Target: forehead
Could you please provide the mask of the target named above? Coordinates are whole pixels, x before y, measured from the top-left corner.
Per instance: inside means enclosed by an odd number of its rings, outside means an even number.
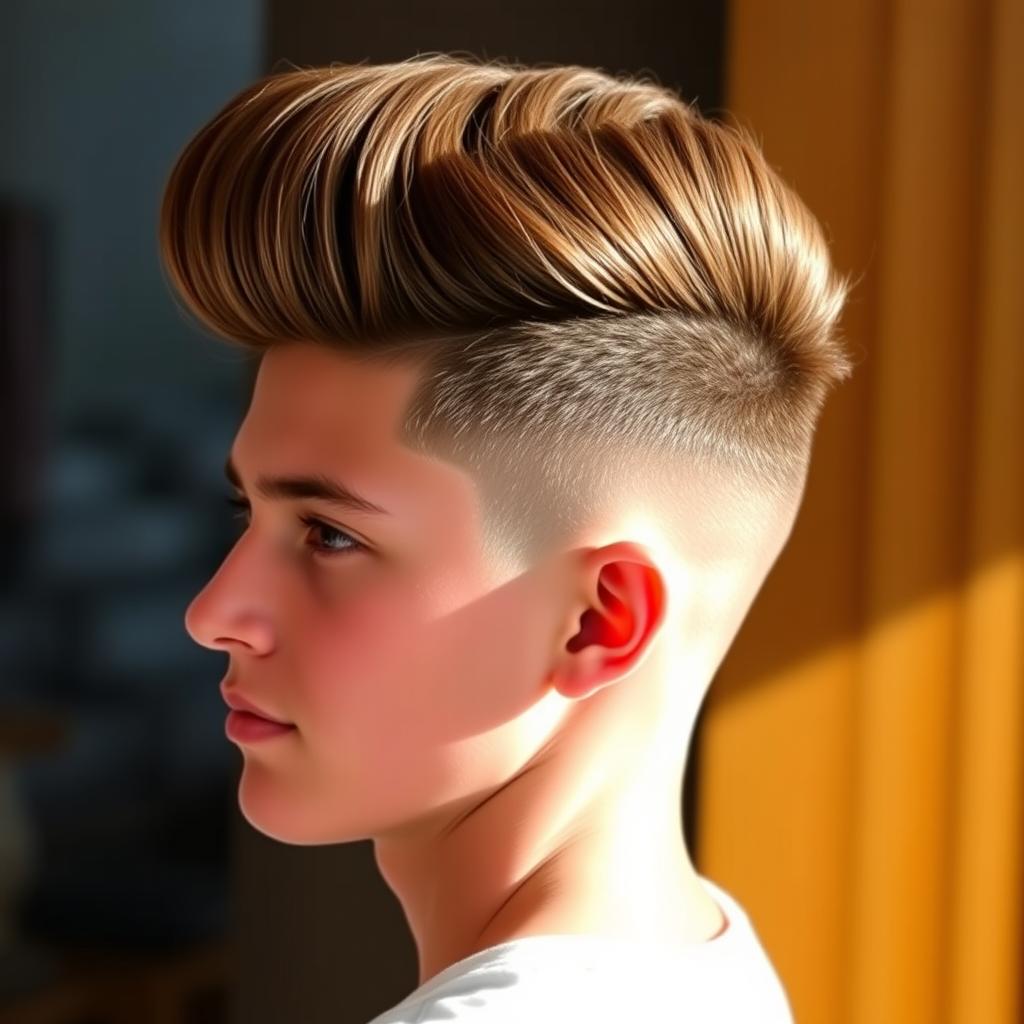
[[[415,366],[375,364],[305,343],[291,343],[270,349],[262,356],[249,407],[232,446],[235,463],[243,476],[321,473],[339,480],[392,513],[396,521],[406,514],[421,523],[474,520],[477,513],[477,495],[472,481],[455,466],[405,448],[398,431],[419,378]]]
[[[259,458],[262,469],[271,461],[288,470],[313,469],[328,464],[342,465],[349,471],[413,472],[416,456],[401,444],[398,433],[404,413],[413,396],[418,377],[416,369],[407,365],[387,366],[310,344],[295,342],[272,348],[262,356],[248,409],[235,441],[236,462],[245,462],[248,451]]]
[[[301,438],[302,443],[317,449],[321,443],[337,453],[339,445],[361,451],[371,444],[379,455],[398,443],[397,431],[417,381],[417,371],[411,366],[386,366],[306,343],[293,343],[271,348],[261,359],[245,424],[261,435],[265,430],[280,438]]]

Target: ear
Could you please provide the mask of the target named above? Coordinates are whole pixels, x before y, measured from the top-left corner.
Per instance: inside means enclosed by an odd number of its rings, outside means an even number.
[[[584,556],[582,610],[573,610],[572,632],[550,677],[553,686],[563,695],[574,699],[587,696],[627,675],[641,662],[665,617],[666,609],[666,589],[663,576],[645,549],[635,543],[621,542],[587,552]]]

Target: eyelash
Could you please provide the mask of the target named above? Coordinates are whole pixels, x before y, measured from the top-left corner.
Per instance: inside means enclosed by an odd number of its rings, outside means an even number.
[[[343,538],[348,542],[346,547],[340,549],[317,545],[312,545],[315,553],[320,556],[329,558],[348,554],[361,549],[365,546],[344,531],[329,525],[311,516],[299,516],[300,522],[311,528],[318,528],[327,532]],[[228,496],[225,500],[228,505],[238,510],[232,518],[247,519],[250,511],[250,503],[246,500]]]

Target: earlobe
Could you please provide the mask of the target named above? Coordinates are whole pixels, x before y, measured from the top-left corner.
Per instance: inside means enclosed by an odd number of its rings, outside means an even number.
[[[662,574],[641,550],[632,545],[616,545],[600,552],[599,567],[588,594],[589,604],[578,617],[578,630],[566,641],[562,658],[552,675],[553,686],[564,696],[575,699],[586,696],[622,679],[635,669],[646,654],[665,616],[665,588]]]

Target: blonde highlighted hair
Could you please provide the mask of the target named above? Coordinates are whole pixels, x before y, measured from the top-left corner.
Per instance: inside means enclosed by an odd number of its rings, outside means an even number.
[[[816,423],[827,390],[852,372],[836,327],[850,284],[832,269],[821,227],[802,201],[775,173],[745,129],[705,118],[672,91],[654,82],[577,66],[532,66],[433,53],[390,64],[337,64],[273,74],[243,89],[190,140],[169,176],[161,208],[160,251],[172,284],[203,327],[255,353],[294,341],[321,344],[362,359],[410,359],[423,367],[422,381],[403,425],[407,444],[466,466],[481,485],[490,544],[519,562],[528,561],[587,516],[616,501],[673,493],[697,468],[759,495],[793,501],[805,478]]]

